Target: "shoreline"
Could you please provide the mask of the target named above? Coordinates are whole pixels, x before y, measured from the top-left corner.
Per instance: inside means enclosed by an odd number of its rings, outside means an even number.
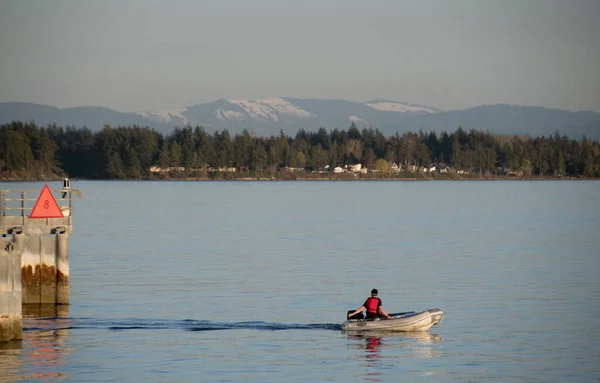
[[[229,182],[236,181],[241,182],[260,181],[264,182],[273,181],[291,182],[296,181],[369,181],[373,182],[382,181],[581,181],[600,180],[600,178],[576,177],[539,176],[519,177],[478,176],[468,177],[378,177],[297,177],[293,178],[283,177],[240,177],[222,178],[200,177],[168,177],[135,178],[113,179],[87,178],[75,178],[67,177],[72,181],[102,181],[106,182],[117,181],[161,181],[165,182],[174,181],[182,181]],[[0,182],[12,183],[25,182],[61,182],[66,177],[58,176],[56,177],[0,177]]]

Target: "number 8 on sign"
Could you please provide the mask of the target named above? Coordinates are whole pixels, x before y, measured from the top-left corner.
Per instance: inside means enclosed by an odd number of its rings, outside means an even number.
[[[29,218],[63,218],[64,216],[60,208],[48,186],[49,185],[45,185],[40,194],[33,208]]]

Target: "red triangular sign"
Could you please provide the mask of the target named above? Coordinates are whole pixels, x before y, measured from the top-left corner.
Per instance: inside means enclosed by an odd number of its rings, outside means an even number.
[[[45,185],[40,194],[33,208],[29,218],[63,218],[64,216],[60,208],[48,186],[49,185]]]

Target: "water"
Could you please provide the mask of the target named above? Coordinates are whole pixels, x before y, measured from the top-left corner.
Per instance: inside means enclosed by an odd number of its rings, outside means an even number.
[[[24,341],[0,347],[0,382],[26,381],[37,382],[198,382],[255,381],[259,382],[396,381],[427,382],[600,382],[600,282],[600,182],[577,181],[291,182],[102,182],[80,181],[71,184],[83,191],[83,200],[76,201],[75,226],[71,239],[71,306],[42,312],[37,307],[25,308]],[[445,311],[445,320],[425,334],[346,334],[339,329],[346,311],[359,307],[373,287],[378,288],[387,312],[420,310],[437,307]],[[1,189],[42,189],[43,183],[3,184]]]

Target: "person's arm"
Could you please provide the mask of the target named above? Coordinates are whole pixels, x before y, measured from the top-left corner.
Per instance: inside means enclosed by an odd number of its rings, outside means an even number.
[[[391,319],[392,317],[384,310],[382,306],[380,306],[379,309],[381,314],[387,318],[387,319]]]
[[[364,310],[365,308],[366,307],[362,306],[360,307],[352,313],[350,314],[348,314],[348,318],[349,318],[354,315]]]

